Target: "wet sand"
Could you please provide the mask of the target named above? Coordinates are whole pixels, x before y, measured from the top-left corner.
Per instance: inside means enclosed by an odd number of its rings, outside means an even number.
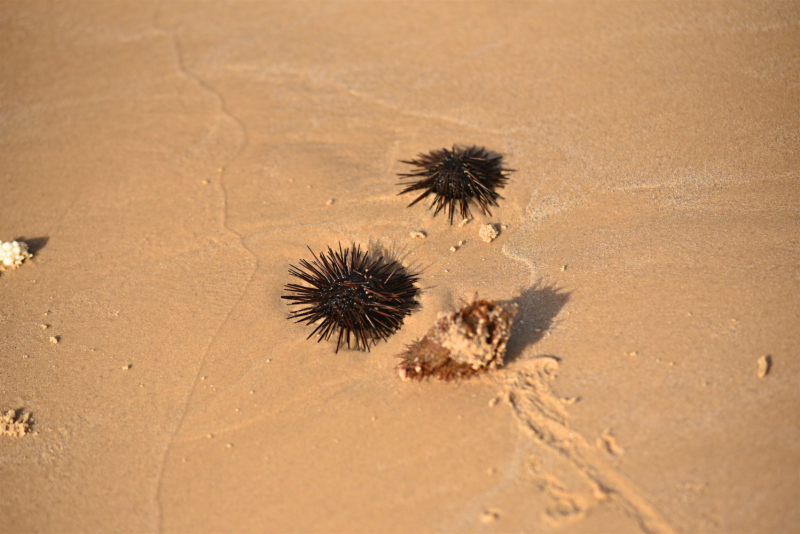
[[[31,433],[0,435],[0,522],[5,532],[791,532],[800,524],[800,192],[800,61],[800,11],[796,3],[448,3],[76,2],[3,1],[0,5],[0,241],[25,240],[35,256],[19,268],[0,273],[0,412],[32,413]],[[306,339],[310,327],[291,323],[284,295],[289,265],[340,242],[386,251],[420,276],[419,308],[396,334],[365,354]],[[520,306],[504,368],[461,382],[403,382],[396,373],[397,355],[454,305],[477,294]],[[499,207],[461,227],[398,194],[402,160],[453,144],[482,146],[501,154],[512,173]],[[489,245],[478,236],[484,222],[502,229]],[[759,359],[770,355],[771,367],[759,378]]]

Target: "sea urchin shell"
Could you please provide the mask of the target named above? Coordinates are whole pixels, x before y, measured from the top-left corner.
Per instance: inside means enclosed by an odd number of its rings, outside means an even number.
[[[489,300],[480,300],[476,297],[473,301],[464,305],[458,310],[451,313],[440,313],[436,323],[422,338],[409,345],[404,353],[399,356],[398,372],[404,380],[412,378],[421,379],[427,376],[433,376],[445,380],[469,377],[480,372],[502,366],[508,340],[511,333],[513,320],[518,311],[518,305],[512,304],[501,305]]]
[[[339,243],[339,250],[335,251],[328,247],[328,251],[317,256],[309,249],[314,257],[313,261],[300,260],[301,269],[291,265],[290,274],[304,281],[307,285],[290,283],[284,287],[293,294],[281,297],[293,301],[289,304],[304,306],[291,312],[289,318],[310,324],[320,321],[308,338],[319,332],[319,341],[338,333],[336,353],[344,341],[350,349],[352,335],[356,349],[369,351],[370,342],[374,345],[381,339],[386,339],[401,327],[404,317],[411,313],[416,304],[415,297],[417,290],[414,285],[418,277],[407,273],[397,262],[386,260],[382,257],[372,257],[358,247],[343,249]]]
[[[494,189],[504,187],[509,179],[505,173],[511,170],[502,168],[502,156],[490,154],[486,149],[475,146],[463,149],[453,146],[452,151],[445,148],[418,155],[418,159],[401,162],[418,167],[414,172],[398,174],[400,177],[416,180],[410,183],[401,183],[406,187],[400,194],[418,190],[424,190],[409,206],[413,205],[431,194],[436,195],[430,207],[436,206],[434,216],[445,207],[451,224],[457,206],[462,217],[467,220],[470,216],[470,202],[476,203],[485,214],[492,215],[488,206],[498,206],[497,199],[502,198]]]

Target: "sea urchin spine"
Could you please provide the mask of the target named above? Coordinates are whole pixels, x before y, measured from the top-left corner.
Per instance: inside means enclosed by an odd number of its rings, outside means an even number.
[[[409,206],[413,205],[430,195],[434,194],[434,200],[430,207],[436,206],[434,216],[445,207],[451,225],[457,206],[463,219],[468,219],[471,215],[469,203],[474,202],[485,214],[492,215],[488,206],[498,206],[497,200],[501,197],[494,189],[504,187],[509,179],[506,173],[511,171],[502,167],[502,156],[490,154],[486,149],[475,146],[463,149],[453,146],[452,150],[444,149],[432,151],[428,154],[419,154],[418,159],[400,162],[418,167],[414,172],[398,174],[403,178],[414,179],[412,183],[401,183],[406,187],[400,194],[420,190],[424,191]]]
[[[362,253],[360,247],[344,248],[339,243],[339,250],[335,251],[328,247],[328,251],[317,256],[309,249],[314,257],[313,261],[300,260],[301,269],[290,265],[289,274],[304,281],[307,285],[289,283],[284,288],[293,294],[281,297],[291,301],[290,305],[304,306],[291,312],[289,318],[309,324],[319,322],[309,338],[318,333],[320,341],[337,334],[336,353],[344,341],[350,349],[352,335],[356,349],[369,351],[369,343],[375,344],[381,339],[385,340],[402,326],[404,317],[411,313],[416,304],[415,298],[417,290],[414,285],[418,277],[409,274],[396,262],[386,260],[382,257],[372,257],[366,252]]]

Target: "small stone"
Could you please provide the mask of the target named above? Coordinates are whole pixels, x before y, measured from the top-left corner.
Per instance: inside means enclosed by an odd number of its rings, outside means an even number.
[[[122,365],[122,370],[125,371],[131,369],[132,365],[133,364],[127,364],[123,366]]]
[[[335,199],[331,198],[326,201],[326,206],[331,206],[335,201]]]
[[[203,181],[202,179],[202,184],[205,185],[209,185],[210,181],[206,179],[204,179]]]
[[[409,236],[413,239],[425,239],[427,236],[425,232],[423,231],[411,231]]]
[[[482,240],[487,243],[491,243],[494,239],[498,237],[499,233],[495,225],[491,224],[485,224],[480,227],[479,235]]]
[[[457,250],[457,248],[453,246],[452,246],[449,248],[450,252],[456,252]]]
[[[460,223],[459,221],[458,227],[461,228],[465,226],[467,224],[473,219],[470,218],[465,218],[467,219],[463,219]]]
[[[480,521],[484,524],[489,524],[497,521],[500,517],[499,513],[495,511],[487,510],[480,515]]]
[[[41,324],[38,326],[44,330],[45,330],[50,326],[47,324]]]
[[[759,358],[757,364],[758,364],[757,373],[758,378],[761,379],[765,378],[769,374],[771,367],[772,363],[772,359],[770,355],[766,355]]]
[[[57,336],[53,336],[49,337],[49,342],[52,344],[58,344],[60,340],[61,339]]]

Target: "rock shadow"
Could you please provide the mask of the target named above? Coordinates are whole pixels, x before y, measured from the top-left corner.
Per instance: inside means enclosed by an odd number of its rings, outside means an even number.
[[[507,350],[504,362],[508,364],[520,358],[526,348],[542,339],[546,333],[553,325],[556,318],[565,304],[569,301],[572,293],[554,284],[545,285],[538,281],[535,285],[523,291],[521,295],[510,301],[519,305],[519,311],[514,323],[513,330],[507,346]]]
[[[25,242],[28,246],[28,250],[31,254],[35,254],[45,247],[49,240],[49,236],[45,236],[32,238],[26,238],[23,236],[13,239],[16,241],[21,241]]]

